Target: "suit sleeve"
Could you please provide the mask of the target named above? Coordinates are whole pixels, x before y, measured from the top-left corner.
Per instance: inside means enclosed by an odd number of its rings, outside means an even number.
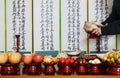
[[[112,11],[108,18],[103,22],[102,23],[104,26],[106,23],[110,23],[115,21],[118,20],[118,15],[116,11],[116,8],[117,0],[114,0],[113,2]],[[118,6],[118,8],[119,8],[119,7]]]
[[[101,28],[102,35],[111,35],[120,34],[120,20],[118,20],[114,22],[108,24],[108,26],[104,27]]]

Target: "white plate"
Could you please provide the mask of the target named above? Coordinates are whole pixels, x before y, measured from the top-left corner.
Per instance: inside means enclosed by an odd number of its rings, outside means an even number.
[[[72,56],[76,56],[83,52],[84,51],[78,50],[80,51],[68,52],[67,53],[67,54]]]
[[[105,54],[96,54],[98,58],[102,59]]]

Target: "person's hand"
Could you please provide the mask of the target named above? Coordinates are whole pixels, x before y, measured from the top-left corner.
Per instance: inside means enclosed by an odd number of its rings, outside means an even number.
[[[87,32],[88,33],[93,31],[93,30],[104,26],[100,23],[92,21],[91,22],[87,22],[85,21],[84,27],[83,27],[86,33]]]
[[[98,35],[96,36],[100,36],[102,33],[101,32],[101,28],[97,28],[93,30],[92,33],[93,34]]]
[[[92,23],[99,27],[104,27],[104,25],[98,22],[92,21]]]

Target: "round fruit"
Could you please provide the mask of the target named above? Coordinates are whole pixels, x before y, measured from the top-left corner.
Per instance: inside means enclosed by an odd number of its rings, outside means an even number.
[[[55,64],[56,63],[60,60],[57,58],[52,58],[52,60]]]
[[[8,55],[3,53],[0,53],[0,64],[4,64],[8,62]]]
[[[43,62],[46,64],[48,64],[52,63],[52,59],[50,58],[44,58]]]
[[[22,55],[19,53],[13,53],[9,55],[9,62],[12,64],[16,64],[20,62],[21,61]]]
[[[8,56],[16,52],[10,51],[5,53],[8,55]]]
[[[41,63],[43,61],[44,57],[42,54],[34,54],[33,58],[33,62],[36,63]]]
[[[22,60],[24,63],[25,64],[30,64],[32,61],[32,54],[23,54],[22,56]]]

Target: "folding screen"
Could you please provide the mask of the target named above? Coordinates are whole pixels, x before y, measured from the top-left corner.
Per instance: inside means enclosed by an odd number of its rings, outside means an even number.
[[[5,25],[4,27],[5,22],[4,19],[5,21],[4,16],[4,12],[5,14],[4,9],[4,0],[0,0],[0,45],[1,43],[0,47],[0,51],[4,51],[5,46],[4,48],[5,44],[4,46],[5,40],[5,36],[3,35],[5,35],[4,31],[5,29]]]
[[[59,0],[34,0],[34,21],[33,19],[34,23],[34,43],[35,51],[48,51],[59,50]]]
[[[7,25],[7,31],[8,29],[7,34],[7,50],[10,51],[14,51],[12,50],[16,51],[17,44],[16,41],[17,43],[16,39],[17,41],[16,35],[20,35],[20,42],[19,40],[20,44],[19,46],[21,51],[31,51],[31,45],[30,47],[31,43],[31,0],[6,0],[6,6],[7,10],[6,8],[7,12],[6,10],[7,15],[6,13]]]
[[[106,19],[107,19],[107,18],[111,12],[112,0],[89,0],[89,9],[90,7],[89,11],[90,11],[89,17],[89,21],[96,21],[101,23],[102,22]],[[100,49],[101,51],[105,51],[110,50],[116,47],[115,44],[115,36],[102,36],[100,40]],[[96,43],[98,43],[94,40],[90,40],[90,48],[91,50],[95,50],[97,46]]]
[[[16,35],[20,35],[20,43],[19,48],[20,46],[20,51],[28,51],[30,52],[34,50],[35,51],[60,51],[64,50],[65,51],[82,50],[87,51],[87,49],[88,45],[89,45],[90,51],[96,51],[96,43],[97,43],[95,39],[91,39],[89,44],[88,44],[87,43],[87,35],[83,29],[84,23],[86,21],[92,21],[103,22],[109,15],[111,13],[112,3],[113,0],[0,0],[1,1],[0,6],[0,21],[1,19],[0,26],[1,33],[0,34],[1,38],[0,39],[0,43],[3,45],[0,45],[0,50],[3,51],[6,49],[8,51],[16,51],[17,43],[16,45],[17,40]],[[101,40],[100,43],[101,51],[105,51],[117,48],[120,48],[119,41],[119,36],[117,36],[117,38],[114,34],[113,36],[102,36],[100,40]],[[7,31],[3,30],[6,29]]]

